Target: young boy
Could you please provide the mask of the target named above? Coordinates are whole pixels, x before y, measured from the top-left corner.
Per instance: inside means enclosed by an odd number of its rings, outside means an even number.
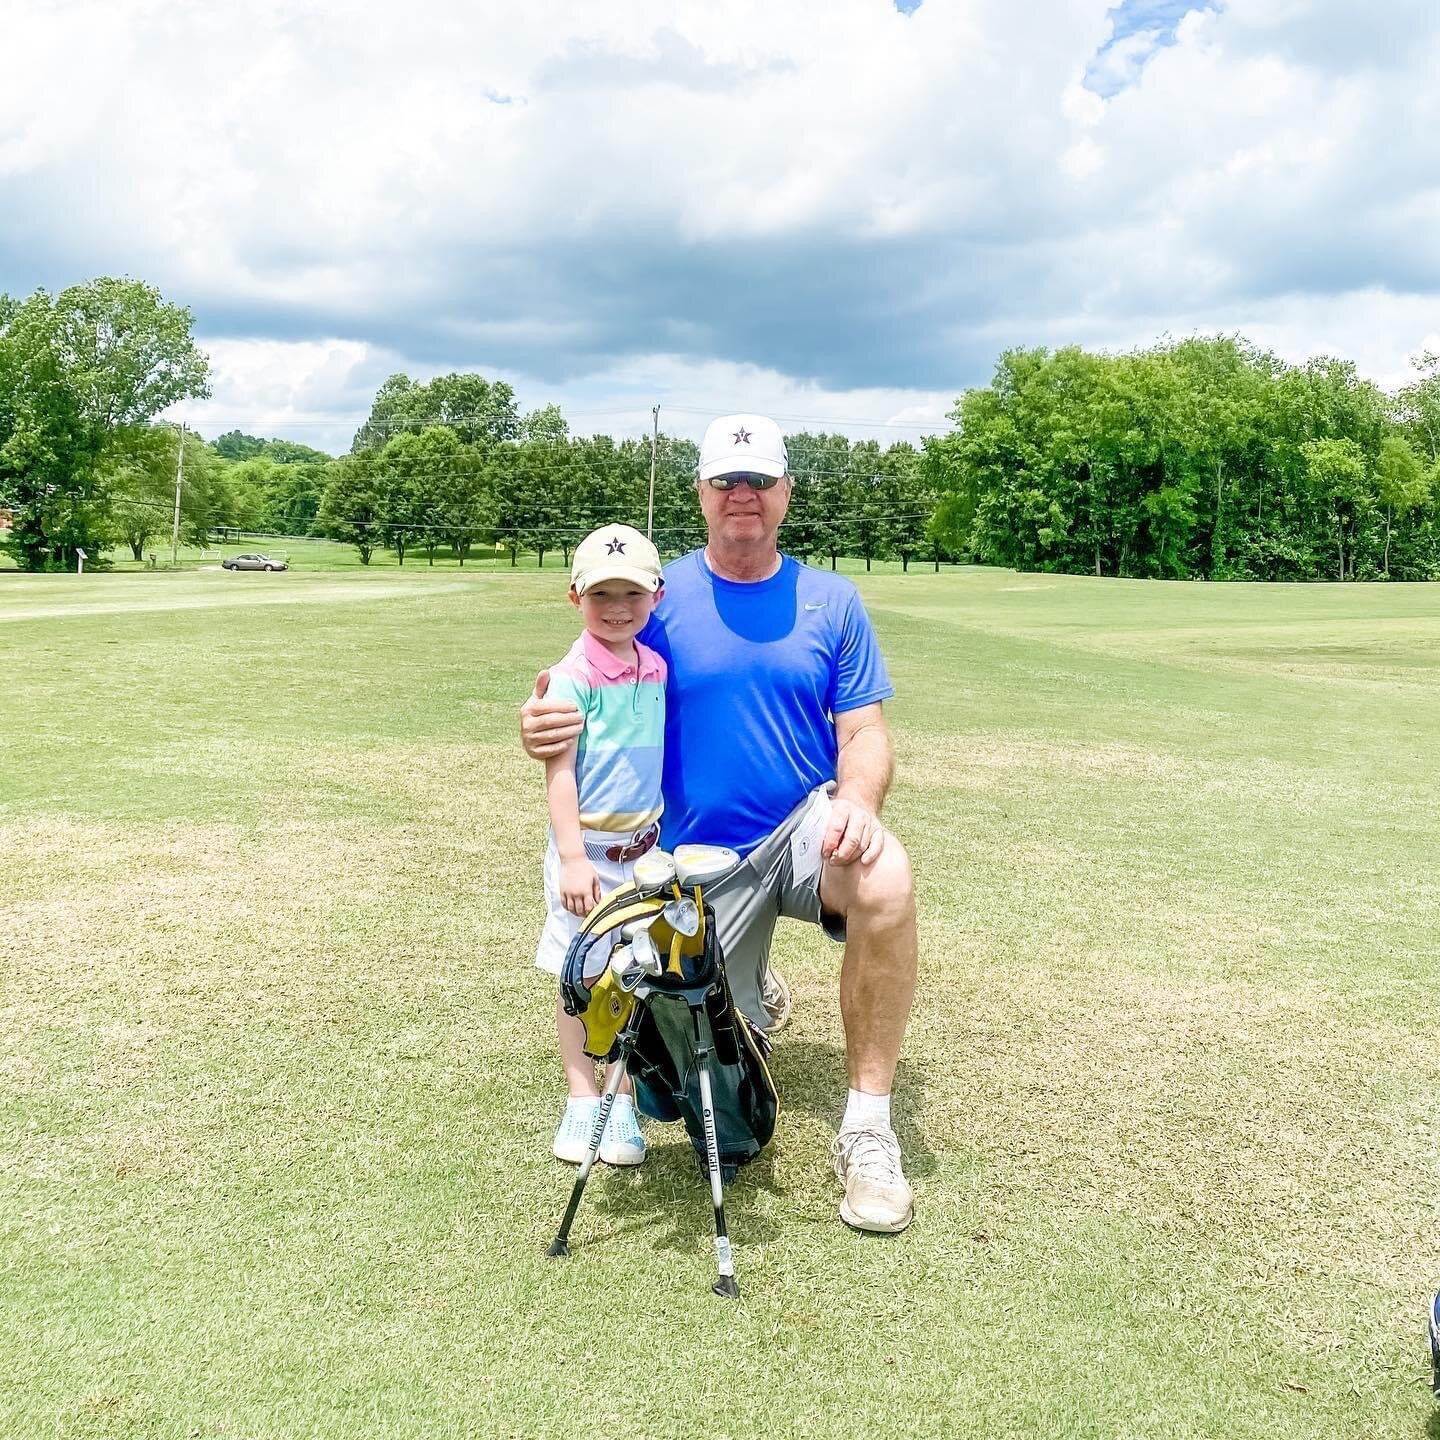
[[[585,628],[564,658],[550,669],[549,695],[573,699],[585,722],[576,746],[545,763],[550,831],[543,876],[549,915],[537,949],[536,966],[558,977],[567,949],[585,916],[601,896],[630,878],[634,861],[659,843],[666,667],[661,657],[635,640],[663,593],[659,553],[646,537],[626,525],[609,525],[590,533],[575,550],[569,600],[580,612]],[[552,1148],[558,1159],[579,1163],[587,1149],[600,1095],[593,1064],[583,1051],[584,1028],[578,1018],[566,1015],[557,995],[557,1031],[570,1096]],[[599,1155],[609,1165],[639,1165],[646,1156],[627,1079],[611,1111]]]

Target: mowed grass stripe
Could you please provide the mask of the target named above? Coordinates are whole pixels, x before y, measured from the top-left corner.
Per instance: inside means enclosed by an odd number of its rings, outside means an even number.
[[[733,1308],[708,1296],[708,1203],[688,1147],[672,1126],[640,1175],[599,1175],[566,1264],[543,1259],[570,1177],[546,1157],[558,1096],[546,989],[530,971],[544,818],[538,772],[515,747],[515,703],[574,634],[556,574],[518,572],[378,600],[75,616],[0,627],[7,676],[0,868],[9,878],[0,937],[0,1347],[15,1360],[0,1393],[0,1433],[354,1435],[714,1434],[1314,1436],[1414,1432],[1426,1418],[1419,1305],[1437,1276],[1434,946],[1433,779],[1411,762],[1437,699],[1398,653],[1394,689],[1286,674],[1287,629],[1306,645],[1325,591],[1251,589],[1266,664],[1224,658],[1239,599],[1205,587],[1106,585],[973,573],[861,579],[901,692],[890,708],[902,765],[888,817],[915,853],[924,951],[922,986],[897,1100],[921,1217],[898,1241],[857,1238],[839,1227],[825,1152],[845,1087],[832,946],[796,926],[777,936],[800,1010],[775,1057],[784,1108],[777,1144],[730,1194],[744,1300]],[[1384,603],[1432,647],[1440,627],[1428,591],[1398,588]],[[1204,665],[1193,664],[1196,595],[1227,595]],[[273,693],[247,703],[226,685],[254,671]]]

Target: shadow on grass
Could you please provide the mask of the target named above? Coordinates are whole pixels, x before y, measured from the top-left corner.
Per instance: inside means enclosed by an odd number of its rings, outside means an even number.
[[[605,1184],[588,1188],[584,1205],[607,1223],[593,1235],[596,1242],[648,1231],[648,1243],[661,1250],[690,1251],[698,1238],[712,1233],[713,1220],[708,1179],[704,1166],[681,1126],[649,1126],[650,1152],[643,1169],[623,1176],[610,1173]],[[725,1187],[726,1220],[731,1236],[748,1244],[777,1239],[780,1232],[772,1219],[757,1204],[762,1194],[785,1195],[774,1174],[774,1146],[768,1147],[749,1165],[740,1168],[733,1182]],[[655,1144],[660,1135],[677,1137],[670,1143]]]
[[[584,1244],[605,1244],[640,1235],[655,1249],[688,1253],[713,1230],[708,1180],[702,1163],[680,1124],[661,1126],[648,1123],[649,1154],[643,1167],[623,1174],[603,1167],[591,1178],[580,1213],[590,1215],[592,1225]],[[769,1063],[782,1107],[816,1116],[832,1128],[838,1125],[848,1084],[844,1052],[838,1045],[779,1037]],[[738,1244],[757,1244],[780,1239],[781,1227],[764,1197],[782,1197],[788,1193],[775,1174],[776,1146],[770,1145],[751,1163],[741,1168],[725,1190],[727,1227]],[[895,1128],[901,1143],[907,1176],[922,1177],[935,1173],[936,1161],[916,1123],[925,1084],[924,1071],[902,1059],[896,1079]]]
[[[769,1065],[779,1093],[781,1106],[810,1114],[837,1128],[844,1109],[848,1078],[843,1047],[830,1043],[787,1039],[783,1035],[778,1038]],[[927,1177],[935,1172],[936,1161],[917,1122],[928,1079],[925,1070],[901,1057],[895,1082],[892,1122],[901,1146],[907,1177]]]

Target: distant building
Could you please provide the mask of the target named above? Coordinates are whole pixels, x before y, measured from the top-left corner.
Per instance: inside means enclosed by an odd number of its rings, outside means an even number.
[[[0,506],[0,532],[9,532],[12,528],[12,515],[10,510]]]

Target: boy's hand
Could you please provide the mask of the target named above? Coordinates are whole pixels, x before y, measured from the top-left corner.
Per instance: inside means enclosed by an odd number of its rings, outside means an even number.
[[[524,750],[531,759],[542,760],[561,754],[576,741],[583,728],[583,717],[573,702],[567,699],[546,699],[550,676],[548,668],[538,673],[533,693],[521,708],[521,737]]]
[[[597,873],[584,855],[560,861],[559,886],[562,902],[566,910],[583,919],[602,897]]]

